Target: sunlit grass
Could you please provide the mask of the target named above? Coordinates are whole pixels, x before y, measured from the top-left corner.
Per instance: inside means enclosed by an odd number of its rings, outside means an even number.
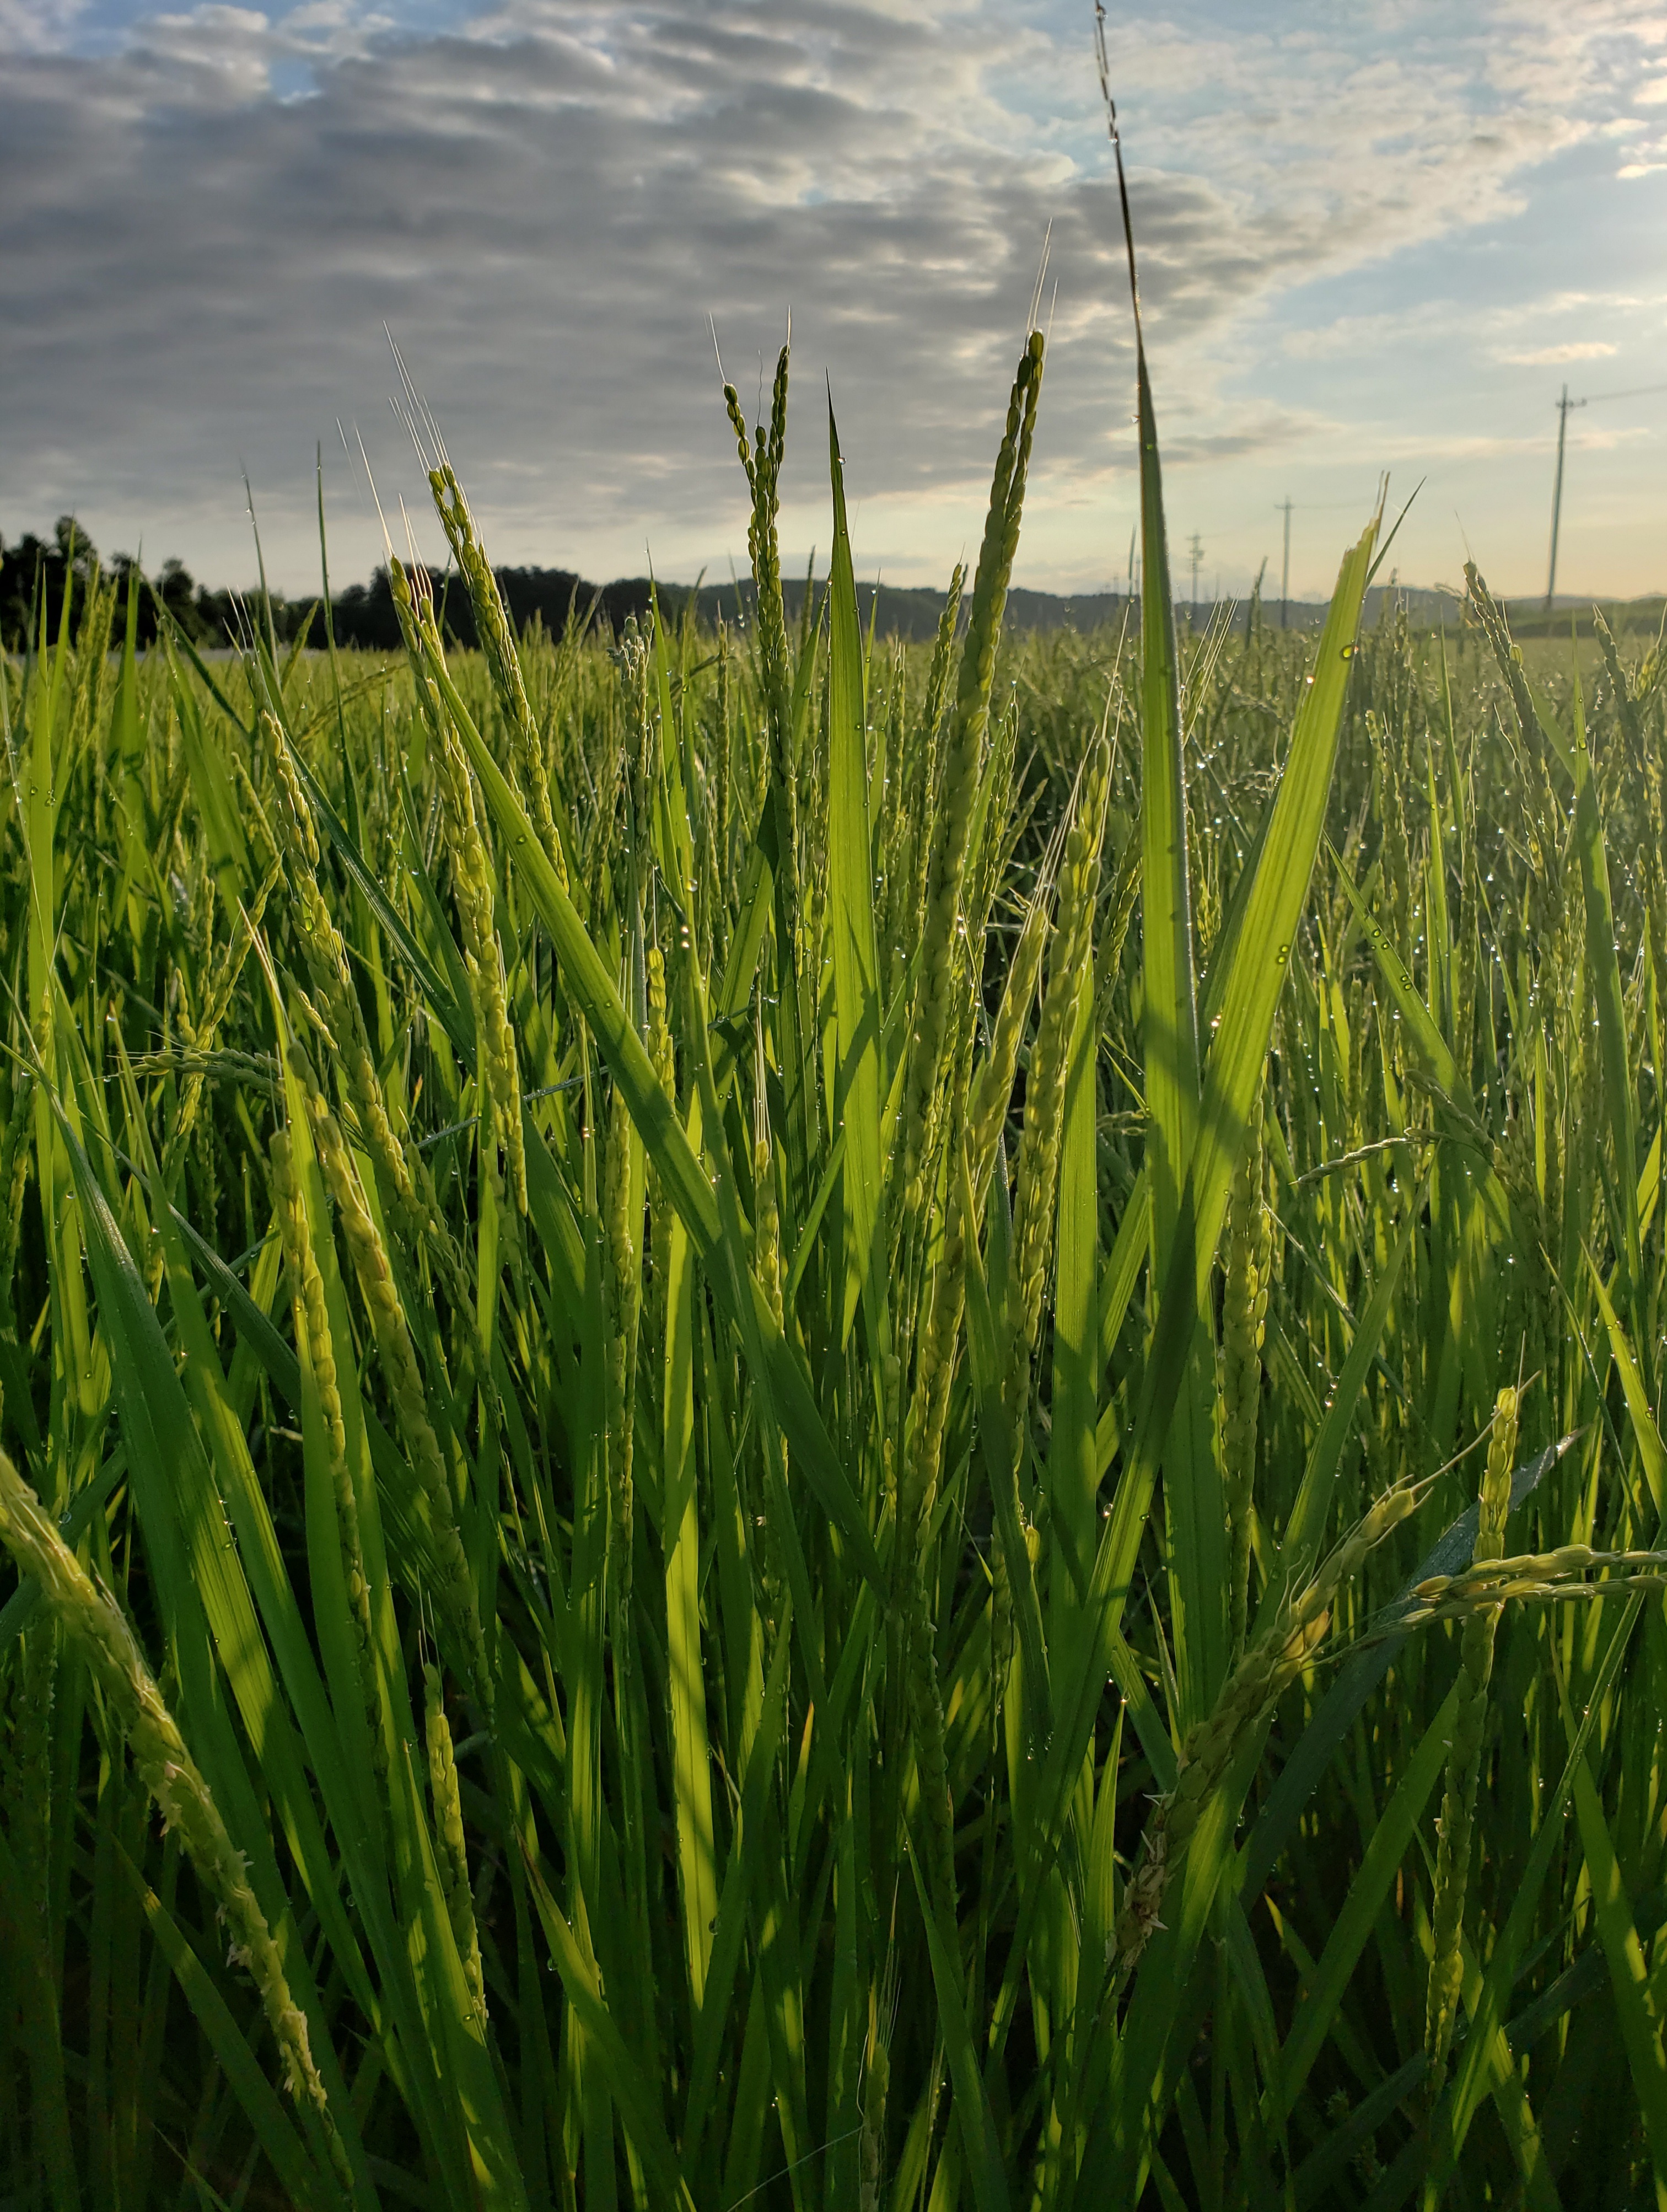
[[[227,2203],[917,2208],[1648,2202],[1667,2161],[1661,1607],[1661,661],[1606,644],[1512,652],[1492,601],[1446,638],[1359,614],[1384,531],[1363,515],[1322,635],[1282,635],[1254,605],[1191,636],[1154,584],[1138,633],[1002,636],[1044,350],[1020,362],[979,558],[935,647],[894,647],[860,621],[831,422],[832,571],[809,619],[788,618],[774,538],[788,374],[743,441],[759,620],[513,637],[464,494],[435,446],[435,504],[487,653],[448,653],[421,567],[394,564],[404,663],[275,650],[257,604],[240,657],[208,663],[176,634],[144,656],[112,592],[6,665],[0,822],[0,1525],[20,1571],[0,1594],[0,2203],[63,2208]],[[1145,575],[1163,577],[1156,416],[1142,370]]]

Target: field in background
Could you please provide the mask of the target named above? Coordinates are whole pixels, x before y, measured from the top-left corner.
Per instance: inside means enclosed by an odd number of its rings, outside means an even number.
[[[203,660],[179,630],[137,652],[138,599],[102,586],[0,677],[0,1528],[19,1571],[0,1592],[0,2205],[809,2209],[1667,2203],[1667,1637],[1661,1599],[1663,662],[1644,637],[1536,644],[1520,659],[1482,582],[1445,635],[1364,604],[1383,532],[1366,516],[1322,634],[1282,634],[1264,606],[1189,633],[1156,588],[1124,625],[1017,636],[1003,622],[1042,366],[1040,337],[1020,364],[979,559],[920,644],[870,640],[851,570],[834,439],[831,579],[813,602],[782,593],[773,526],[787,390],[743,444],[756,589],[749,619],[513,636],[461,494],[435,449],[434,496],[482,650],[447,649],[421,574],[392,568],[402,659],[286,647],[256,604],[238,657]],[[1145,571],[1167,574],[1155,432],[1143,375]]]

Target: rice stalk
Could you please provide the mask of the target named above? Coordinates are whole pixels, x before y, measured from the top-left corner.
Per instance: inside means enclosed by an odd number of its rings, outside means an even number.
[[[925,1150],[949,1011],[955,940],[1002,619],[1017,539],[1040,386],[1044,341],[1040,331],[1031,333],[1012,388],[976,573],[955,698],[945,744],[936,824],[928,867],[921,959],[903,1105],[902,1174],[906,1211],[917,1217],[924,1206]]]
[[[10,1460],[0,1452],[0,1537],[39,1589],[52,1617],[84,1659],[110,1707],[146,1789],[181,1844],[230,1932],[231,1960],[248,1971],[257,1986],[291,2097],[310,2103],[318,2117],[336,2180],[351,2198],[355,2179],[312,2053],[306,2018],[294,2001],[278,1948],[245,1871],[245,1861],[181,1735],[126,1620],[112,1597],[89,1577]]]
[[[1462,1977],[1461,1937],[1498,1610],[1485,1606],[1467,1617],[1461,1632],[1458,1693],[1442,1806],[1432,1916],[1433,1949],[1428,1987],[1425,2039],[1429,2059],[1428,2086],[1433,2098],[1445,2078]],[[1474,1559],[1483,1565],[1501,1559],[1518,1427],[1518,1392],[1509,1385],[1498,1394],[1482,1490]]]

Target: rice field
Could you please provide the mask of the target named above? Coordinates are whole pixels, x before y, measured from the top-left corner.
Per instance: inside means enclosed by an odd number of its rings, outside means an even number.
[[[1667,2203],[1667,1621],[1663,1601],[1663,656],[1609,635],[1518,651],[1480,574],[1452,632],[1360,617],[1393,525],[1363,514],[1321,634],[1282,633],[1255,604],[1192,635],[1171,607],[1155,410],[1141,363],[1143,602],[1118,633],[1003,635],[1046,351],[1036,332],[1017,362],[981,546],[930,645],[894,645],[860,620],[830,417],[831,572],[790,619],[776,539],[789,360],[757,424],[730,394],[757,615],[512,633],[466,496],[421,413],[437,548],[481,646],[448,646],[426,568],[391,558],[403,659],[280,645],[258,599],[230,662],[169,627],[141,654],[136,576],[37,632],[0,682],[0,2206],[902,2212]]]

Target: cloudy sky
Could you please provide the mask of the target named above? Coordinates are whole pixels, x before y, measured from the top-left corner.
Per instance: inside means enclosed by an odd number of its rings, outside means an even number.
[[[334,579],[367,575],[381,550],[373,507],[336,432],[361,433],[385,505],[422,487],[391,408],[391,328],[469,486],[494,556],[614,574],[724,574],[746,559],[743,490],[718,395],[710,322],[749,408],[791,313],[795,364],[784,544],[796,562],[827,538],[823,378],[830,378],[846,454],[858,568],[901,582],[937,581],[978,539],[990,463],[1049,224],[1051,348],[1019,578],[1045,589],[1094,589],[1124,575],[1134,506],[1131,326],[1085,0],[315,0],[154,13],[143,0],[0,0],[0,531],[9,539],[73,509],[101,547],[179,556],[202,578],[241,584],[253,571],[240,471],[249,471],[274,580],[302,591],[317,579],[312,456],[324,441]],[[1559,388],[1594,402],[1571,417],[1560,585],[1605,594],[1667,588],[1667,392],[1625,397],[1667,376],[1667,6],[1656,0],[1181,0],[1167,9],[1109,4],[1108,40],[1131,176],[1173,544],[1203,540],[1202,592],[1244,590],[1265,557],[1276,589],[1283,498],[1292,499],[1292,592],[1321,592],[1387,469],[1393,498],[1427,481],[1397,551],[1407,581],[1451,580],[1470,549],[1499,589],[1543,591]]]

